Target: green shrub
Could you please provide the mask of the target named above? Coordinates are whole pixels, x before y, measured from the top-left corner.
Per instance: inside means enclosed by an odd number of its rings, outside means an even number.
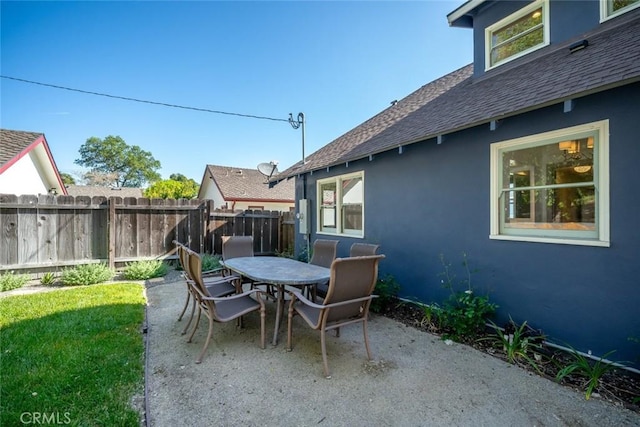
[[[26,274],[15,274],[12,272],[8,272],[0,274],[0,291],[6,291],[19,288],[23,286],[30,280],[30,276]]]
[[[221,258],[219,255],[203,254],[201,255],[202,265],[202,271],[206,272],[207,271],[216,270],[222,268],[222,266],[220,262]]]
[[[51,285],[54,283],[55,279],[55,274],[52,272],[47,272],[41,277],[40,282],[43,285]]]
[[[489,297],[477,295],[473,291],[471,283],[471,272],[466,254],[463,254],[463,265],[466,271],[467,279],[461,282],[468,288],[463,291],[455,291],[454,286],[454,280],[455,276],[451,270],[451,264],[445,261],[443,254],[439,256],[444,267],[442,285],[451,291],[450,297],[443,305],[440,315],[442,325],[446,332],[442,337],[456,341],[474,340],[484,331],[487,320],[496,312],[497,305],[489,302]]]
[[[373,293],[379,297],[373,299],[370,307],[372,311],[378,313],[382,312],[391,304],[396,301],[400,286],[396,280],[392,275],[388,274],[378,279]]]
[[[63,285],[68,286],[75,286],[90,285],[105,282],[113,278],[114,272],[105,265],[107,264],[97,263],[95,264],[86,264],[71,268],[65,269],[62,274],[61,280]]]
[[[159,277],[166,275],[168,268],[166,264],[160,260],[144,260],[127,263],[123,272],[123,278],[130,280],[144,280],[152,278]]]

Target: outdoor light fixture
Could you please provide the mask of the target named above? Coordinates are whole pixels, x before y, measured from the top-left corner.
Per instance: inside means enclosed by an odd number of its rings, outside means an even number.
[[[575,52],[583,49],[587,47],[589,44],[587,38],[582,40],[574,43],[569,46],[569,50],[571,54]]]
[[[302,160],[303,164],[306,164],[305,149],[305,118],[304,113],[300,112],[297,117],[295,121],[291,112],[288,120],[293,129],[297,129],[302,127]]]

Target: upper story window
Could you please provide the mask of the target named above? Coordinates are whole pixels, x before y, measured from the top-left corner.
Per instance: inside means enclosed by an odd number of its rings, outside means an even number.
[[[492,144],[491,149],[491,226],[490,235],[492,239],[514,240],[599,246],[609,246],[609,207],[608,120],[592,123]]]
[[[629,11],[635,8],[640,7],[640,0],[600,0],[601,8],[601,21],[614,17]]]
[[[318,232],[323,233],[364,237],[363,223],[364,205],[364,172],[359,172],[325,179],[317,181]]]
[[[524,55],[549,43],[548,6],[547,0],[539,0],[505,18],[489,27],[485,30],[486,62],[486,70],[491,68]]]

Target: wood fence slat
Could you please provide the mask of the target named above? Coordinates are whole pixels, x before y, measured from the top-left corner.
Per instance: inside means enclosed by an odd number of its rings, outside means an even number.
[[[166,218],[165,211],[161,210],[155,210],[154,208],[152,218],[154,219],[150,221],[150,232],[152,237],[150,246],[153,254],[161,254],[165,247],[165,239],[166,235],[165,230]],[[150,202],[152,207],[165,206],[164,199],[151,199]]]
[[[43,209],[39,207],[38,212],[38,263],[54,263],[58,261],[58,234],[57,230],[58,219],[57,210],[48,208]],[[39,195],[39,205],[51,206],[57,204],[56,196],[47,194],[48,195]]]
[[[17,264],[18,258],[18,214],[16,209],[0,208],[0,225],[1,229],[0,238],[0,265],[10,265]],[[14,195],[4,195],[0,195],[0,201],[4,203],[17,203],[18,197]]]
[[[79,260],[91,259],[93,255],[91,252],[91,239],[92,237],[89,233],[91,229],[92,215],[92,210],[86,210],[81,208],[84,206],[91,206],[91,198],[88,196],[77,196],[75,199],[75,205],[79,208],[75,210],[74,221],[74,259]]]
[[[161,255],[152,252],[152,246],[151,221],[155,214],[148,209],[150,202],[148,198],[137,198],[137,205],[142,207],[136,212],[137,232],[137,243],[136,247],[137,251],[137,257],[150,257],[156,255]]]
[[[17,221],[18,253],[18,264],[24,264],[37,263],[38,259],[38,249],[37,208],[38,200],[36,195],[21,195],[18,202],[31,207],[18,209]]]
[[[74,231],[74,224],[75,210],[57,210],[57,227],[56,231],[57,235],[57,257],[58,261],[69,261],[77,259],[74,250],[75,246]],[[75,201],[73,196],[59,196],[56,198],[58,205],[66,205],[73,206]]]
[[[136,256],[137,236],[136,210],[118,210],[118,206],[126,205],[137,205],[137,198],[128,197],[123,199],[120,197],[116,197],[116,213],[118,220],[116,221],[117,227],[117,239],[120,243],[117,247],[116,258],[131,258]]]
[[[164,246],[168,247],[172,245],[172,241],[175,240],[188,245],[188,242],[182,240],[182,236],[178,236],[176,228],[176,211],[169,210],[164,213],[165,222],[163,235],[165,236]],[[168,206],[176,206],[176,199],[167,199],[164,203]]]
[[[100,206],[102,209],[90,210],[92,219],[90,231],[91,257],[95,259],[104,259],[108,258],[109,246],[108,236],[109,210],[108,199],[104,196],[96,196],[92,198],[91,204]]]

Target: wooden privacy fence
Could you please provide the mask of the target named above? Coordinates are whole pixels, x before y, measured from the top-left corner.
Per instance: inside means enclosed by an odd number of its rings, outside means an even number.
[[[220,254],[222,245],[222,236],[231,236],[235,235],[246,236],[253,236],[254,244],[254,254],[259,255],[272,255],[276,253],[294,252],[294,227],[295,221],[293,212],[266,211],[259,211],[248,210],[244,211],[222,210],[215,210],[210,213],[208,227],[206,252]]]
[[[0,195],[0,271],[46,269],[96,262],[105,262],[113,267],[134,260],[175,258],[174,240],[182,241],[198,252],[220,253],[222,235],[253,235],[256,254],[271,254],[293,249],[293,214],[267,211],[214,211],[212,200],[188,200],[106,197],[36,195]]]

